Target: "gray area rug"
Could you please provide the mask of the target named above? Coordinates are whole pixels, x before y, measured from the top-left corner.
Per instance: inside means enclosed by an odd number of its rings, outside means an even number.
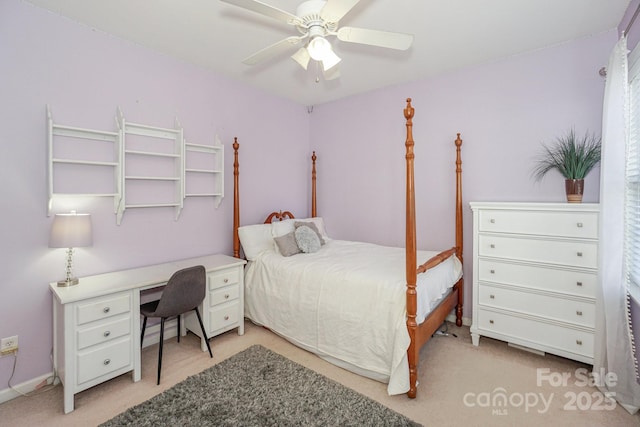
[[[118,426],[356,426],[418,426],[421,425],[371,399],[259,345],[255,345],[196,375],[190,377],[162,393],[130,409],[101,425],[105,427]]]

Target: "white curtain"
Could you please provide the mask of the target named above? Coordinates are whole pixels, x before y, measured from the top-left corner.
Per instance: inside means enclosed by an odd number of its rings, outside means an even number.
[[[627,303],[627,294],[623,271],[625,168],[625,153],[629,132],[629,95],[627,45],[626,37],[624,35],[617,43],[611,54],[607,71],[603,111],[600,197],[601,215],[600,219],[599,294],[597,300],[597,315],[594,369],[594,373],[610,372],[616,375],[617,381],[606,384],[600,384],[601,391],[613,395],[620,405],[631,413],[637,412],[640,407],[640,386],[636,380]]]

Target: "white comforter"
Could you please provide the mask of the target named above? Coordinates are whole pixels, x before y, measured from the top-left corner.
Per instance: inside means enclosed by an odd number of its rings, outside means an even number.
[[[245,314],[253,321],[267,327],[291,341],[346,368],[388,383],[388,394],[406,393],[409,389],[407,353],[410,341],[406,326],[406,306],[405,248],[394,248],[358,242],[331,240],[316,253],[284,257],[272,250],[263,251],[247,268],[245,276]],[[457,257],[452,257],[435,268],[418,276],[418,321],[422,322],[428,313],[461,276],[461,265]],[[425,262],[437,252],[418,251],[418,264]]]

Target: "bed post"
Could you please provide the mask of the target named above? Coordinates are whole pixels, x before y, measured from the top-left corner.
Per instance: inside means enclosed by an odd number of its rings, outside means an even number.
[[[317,217],[316,190],[316,163],[317,157],[314,150],[311,158],[312,160],[312,186],[311,209],[311,217]]]
[[[456,234],[456,250],[457,256],[463,265],[463,220],[462,197],[462,169],[461,150],[462,140],[460,137],[460,133],[457,133],[457,139],[455,140],[456,150]],[[458,327],[462,326],[463,302],[463,296],[464,280],[462,277],[457,284],[458,288],[458,299],[456,307],[456,324]]]
[[[406,220],[406,279],[407,283],[406,296],[407,326],[410,337],[410,345],[408,351],[408,359],[410,382],[410,388],[408,392],[408,398],[415,398],[417,393],[417,365],[416,334],[417,324],[416,320],[417,306],[417,294],[416,290],[417,276],[415,209],[414,164],[414,154],[413,150],[414,144],[412,133],[412,119],[414,115],[414,109],[411,105],[411,98],[407,98],[407,106],[404,110],[404,116],[406,120]]]
[[[240,210],[239,205],[239,167],[238,156],[239,144],[237,141],[237,137],[234,137],[233,150],[234,148],[234,161],[233,165],[234,183],[234,201],[233,224],[233,257],[240,258],[240,242],[238,234]]]

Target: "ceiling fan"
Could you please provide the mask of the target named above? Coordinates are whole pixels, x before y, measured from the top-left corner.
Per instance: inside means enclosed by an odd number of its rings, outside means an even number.
[[[295,15],[257,0],[221,0],[221,1],[258,13],[296,27],[300,35],[289,37],[266,47],[246,58],[242,62],[248,65],[253,65],[269,59],[287,51],[294,46],[305,43],[290,57],[306,70],[311,58],[322,64],[325,79],[330,80],[339,77],[338,63],[342,60],[333,51],[331,43],[327,40],[327,36],[335,36],[341,41],[374,46],[399,50],[407,50],[413,42],[413,35],[407,34],[352,27],[339,27],[337,23],[361,0],[309,0],[299,5]]]

